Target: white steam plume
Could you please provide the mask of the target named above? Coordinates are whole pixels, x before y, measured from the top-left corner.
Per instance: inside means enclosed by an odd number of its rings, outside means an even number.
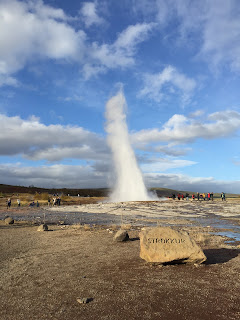
[[[108,135],[107,141],[112,151],[113,162],[116,175],[116,181],[115,186],[110,196],[110,200],[115,202],[128,201],[140,201],[153,200],[148,194],[144,184],[141,172],[138,166],[134,152],[131,146],[128,131],[125,112],[127,108],[126,100],[121,89],[116,95],[109,99],[106,105],[106,125],[105,129]]]

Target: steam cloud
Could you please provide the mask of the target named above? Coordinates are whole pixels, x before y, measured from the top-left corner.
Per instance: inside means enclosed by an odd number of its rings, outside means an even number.
[[[107,141],[112,151],[113,161],[116,177],[116,182],[111,195],[110,196],[110,200],[115,202],[128,201],[139,201],[154,200],[148,194],[144,184],[141,172],[138,166],[134,152],[131,146],[128,131],[125,112],[127,108],[126,101],[122,90],[120,90],[116,95],[109,99],[106,105],[106,124],[105,129],[108,135]]]

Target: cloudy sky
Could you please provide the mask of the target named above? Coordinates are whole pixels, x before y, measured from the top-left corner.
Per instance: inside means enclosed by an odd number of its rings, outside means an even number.
[[[131,141],[146,183],[148,187],[167,187],[194,191],[240,193],[240,43],[240,6],[238,0],[101,0],[88,2],[77,0],[24,0],[0,0],[0,183],[49,187],[108,187],[114,180],[111,171],[111,153],[107,144],[104,113],[106,103],[121,84],[128,104],[127,120]]]

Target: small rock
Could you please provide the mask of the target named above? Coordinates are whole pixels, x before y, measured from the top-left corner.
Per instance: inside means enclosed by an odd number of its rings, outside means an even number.
[[[115,234],[114,239],[115,241],[120,242],[127,241],[129,238],[128,232],[125,230],[121,230],[121,229]]]
[[[89,303],[91,299],[87,298],[79,298],[78,297],[77,302],[81,304],[85,304]]]
[[[48,227],[47,224],[43,224],[39,226],[37,230],[38,231],[48,231]]]
[[[10,224],[14,224],[14,219],[10,217],[6,217],[4,221],[5,221],[5,224],[9,225]]]

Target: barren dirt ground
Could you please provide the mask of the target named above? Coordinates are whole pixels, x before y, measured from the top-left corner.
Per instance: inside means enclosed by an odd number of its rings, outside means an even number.
[[[112,319],[116,320],[135,319],[192,319],[196,320],[215,319],[240,319],[240,313],[240,252],[239,243],[225,244],[224,238],[209,233],[208,227],[186,225],[185,228],[204,250],[208,260],[200,266],[190,265],[168,265],[162,266],[148,264],[139,257],[139,244],[138,233],[140,228],[136,226],[128,226],[129,230],[130,241],[120,243],[114,242],[113,238],[116,228],[109,225],[91,227],[80,225],[49,225],[51,231],[45,232],[37,232],[37,227],[30,222],[18,221],[12,225],[5,225],[4,221],[0,220],[0,320],[39,320]],[[80,298],[89,298],[89,303],[81,304],[76,300]],[[2,211],[0,215],[0,219],[6,214]],[[177,225],[173,228],[183,228]]]

